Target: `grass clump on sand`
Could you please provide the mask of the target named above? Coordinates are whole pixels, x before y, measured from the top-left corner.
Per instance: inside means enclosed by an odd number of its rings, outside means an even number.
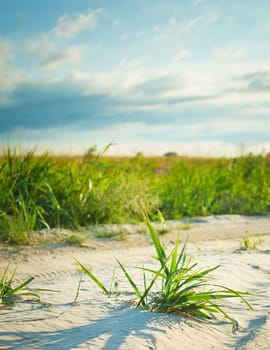
[[[10,275],[9,274],[9,265],[7,265],[2,274],[0,278],[0,304],[8,303],[12,303],[21,298],[26,296],[30,296],[36,300],[40,300],[40,296],[39,295],[28,288],[28,285],[33,281],[34,277],[31,277],[26,280],[22,283],[17,285],[18,286],[14,286],[14,280],[16,272],[16,267]]]
[[[65,243],[72,246],[83,246],[83,244],[85,241],[85,237],[81,236],[83,235],[72,233],[74,234],[70,234],[67,238],[66,236],[63,240],[64,244]]]
[[[143,273],[143,290],[140,289],[121,262],[118,259],[117,262],[134,291],[137,297],[136,307],[140,306],[154,312],[169,313],[189,316],[204,319],[211,319],[214,314],[219,314],[229,321],[233,323],[234,327],[238,326],[237,321],[225,311],[221,302],[227,299],[234,298],[239,298],[250,310],[254,310],[245,297],[253,294],[247,292],[237,291],[227,287],[209,284],[210,279],[209,274],[221,266],[218,265],[208,269],[197,269],[197,263],[187,256],[186,251],[186,241],[179,253],[179,237],[177,240],[173,249],[170,254],[167,254],[161,242],[157,233],[151,224],[148,218],[146,218],[146,223],[157,254],[155,258],[159,263],[159,268],[155,269],[140,267]],[[100,289],[108,296],[112,294],[93,273],[77,260],[77,264],[88,277],[93,280]],[[151,277],[149,282],[146,275],[150,273]]]
[[[9,271],[9,263],[5,268],[3,272],[0,276],[0,305],[11,305],[17,302],[23,301],[25,297],[30,297],[32,301],[36,301],[40,302],[40,296],[38,292],[42,292],[46,291],[53,292],[59,292],[56,290],[47,289],[39,288],[29,288],[29,284],[34,280],[34,277],[31,277],[25,280],[25,281],[14,286],[15,282],[14,280],[16,275],[17,269],[16,267],[10,274]]]
[[[258,244],[262,243],[262,239],[256,237],[250,234],[246,234],[243,238],[241,242],[241,246],[240,246],[242,250],[246,250],[248,251],[253,250],[253,251],[258,249]]]

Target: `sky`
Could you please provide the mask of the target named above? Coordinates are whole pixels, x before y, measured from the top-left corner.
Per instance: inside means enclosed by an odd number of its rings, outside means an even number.
[[[51,150],[56,153],[81,153],[95,145],[101,150],[109,143],[113,143],[108,152],[117,155],[134,155],[138,152],[148,155],[161,155],[167,152],[189,155],[210,156],[229,156],[248,152],[259,153],[270,152],[270,0],[264,0],[143,0],[0,0],[0,146],[15,145]]]

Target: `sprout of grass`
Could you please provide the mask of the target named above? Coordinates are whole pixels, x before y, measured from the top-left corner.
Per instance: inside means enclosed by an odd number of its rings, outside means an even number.
[[[10,275],[9,272],[9,263],[5,268],[0,278],[0,304],[12,304],[18,301],[20,301],[25,297],[30,297],[36,301],[40,301],[40,295],[36,292],[43,291],[58,292],[57,290],[43,289],[39,288],[31,289],[27,286],[34,280],[34,277],[31,277],[14,287],[14,281],[17,270],[17,268],[14,269]]]
[[[144,289],[139,288],[121,262],[117,260],[119,266],[135,293],[138,299],[136,303],[137,307],[141,306],[151,311],[156,312],[176,314],[210,320],[215,314],[219,314],[229,321],[233,323],[235,330],[238,326],[237,321],[225,311],[221,302],[227,299],[234,298],[239,298],[250,310],[254,310],[245,297],[253,294],[246,292],[239,291],[220,285],[210,285],[209,282],[211,273],[220,267],[219,265],[206,269],[199,269],[196,262],[193,262],[191,258],[186,255],[186,240],[179,253],[179,236],[173,249],[170,254],[167,254],[162,244],[156,231],[153,227],[148,218],[144,218],[157,254],[155,259],[159,261],[160,266],[156,269],[152,269],[144,267],[140,267],[143,273]],[[97,285],[107,295],[111,294],[99,280],[86,267],[77,260],[76,261],[79,266]],[[146,273],[150,273],[152,277],[147,283]],[[158,286],[159,292],[153,291],[153,286]]]
[[[241,249],[244,250],[257,250],[258,248],[258,244],[262,243],[262,240],[259,238],[257,238],[249,234],[246,234],[243,238],[241,244]]]
[[[33,292],[26,287],[33,281],[34,277],[31,277],[15,287],[13,284],[17,268],[15,268],[9,277],[8,269],[9,271],[9,265],[7,265],[2,274],[0,281],[0,304],[7,302],[11,302],[16,299],[20,298],[24,296],[29,296],[34,297],[34,298],[39,300],[40,298],[38,294]]]

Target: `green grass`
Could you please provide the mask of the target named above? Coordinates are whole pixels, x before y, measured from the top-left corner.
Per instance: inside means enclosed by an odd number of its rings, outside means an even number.
[[[257,250],[258,248],[258,244],[262,243],[262,239],[259,238],[254,236],[251,234],[246,234],[243,238],[241,242],[240,248],[243,250],[248,250],[246,251],[253,250]]]
[[[15,279],[17,271],[17,268],[14,268],[12,272],[9,272],[9,263],[4,269],[0,276],[0,305],[11,305],[18,302],[24,301],[25,299],[29,301],[29,296],[31,301],[36,301],[40,302],[40,296],[39,292],[49,291],[50,292],[59,292],[56,290],[40,288],[30,288],[29,285],[34,279],[34,277],[30,277],[21,283],[15,284]]]
[[[0,158],[0,240],[16,244],[32,244],[31,231],[46,228],[67,228],[76,229],[90,225],[105,224],[137,223],[141,221],[141,211],[147,212],[152,220],[161,220],[161,211],[166,219],[222,214],[241,214],[248,215],[270,213],[270,157],[261,155],[257,156],[249,155],[231,159],[212,159],[177,157],[146,158],[140,154],[132,158],[107,158],[103,154],[97,154],[93,151],[81,157],[59,157],[44,153],[37,156],[34,149],[28,150],[8,147],[2,150]]]
[[[16,273],[16,267],[10,275],[9,270],[9,265],[7,265],[2,274],[0,280],[0,304],[8,303],[10,304],[23,297],[30,297],[35,299],[36,300],[40,300],[40,297],[38,293],[34,292],[28,288],[28,285],[33,281],[34,277],[29,278],[23,282],[15,286],[14,285],[14,280]]]
[[[218,159],[207,162],[199,162],[196,166],[190,161],[176,162],[164,178],[164,184],[160,187],[159,196],[162,204],[160,209],[168,220],[183,216],[190,217],[223,214],[240,214],[247,215],[260,214],[269,212],[270,206],[270,163],[269,158],[261,156],[254,156],[250,155],[232,159]]]
[[[104,230],[99,230],[94,233],[94,237],[99,238],[112,238],[120,240],[125,240],[127,237],[128,233],[127,231],[123,229],[112,230],[106,229],[102,229]]]
[[[151,170],[143,165],[138,161],[130,160],[123,163],[103,160],[101,156],[93,159],[85,158],[62,158],[52,157],[47,153],[37,156],[33,150],[23,152],[16,149],[7,148],[0,160],[0,240],[17,244],[28,244],[31,240],[31,231],[51,227],[77,228],[85,226],[107,223],[134,223],[139,221],[142,209],[153,210],[159,205],[159,199],[152,186]]]
[[[63,241],[67,244],[73,246],[82,246],[85,241],[86,238],[81,235],[82,234],[77,234],[73,233],[64,238]]]
[[[172,251],[168,254],[162,244],[156,231],[153,227],[148,218],[146,218],[146,224],[156,251],[156,257],[153,258],[159,262],[159,267],[152,269],[144,267],[139,267],[142,270],[143,288],[139,287],[122,263],[118,259],[117,262],[125,277],[131,286],[137,298],[136,307],[140,306],[153,312],[170,313],[210,320],[216,314],[223,316],[227,320],[232,322],[234,326],[238,325],[237,321],[230,315],[225,310],[223,303],[228,299],[237,298],[247,306],[250,310],[254,310],[245,297],[252,295],[251,293],[234,290],[228,287],[211,283],[214,279],[209,275],[221,266],[218,265],[207,269],[201,269],[196,265],[199,265],[186,255],[186,241],[180,250],[178,238]],[[111,296],[111,290],[107,289],[101,281],[85,266],[77,260],[75,261],[82,270],[106,295]],[[151,278],[146,277],[150,274]]]

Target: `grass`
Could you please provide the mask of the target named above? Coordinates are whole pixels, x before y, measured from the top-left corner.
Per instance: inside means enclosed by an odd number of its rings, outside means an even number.
[[[245,297],[253,295],[247,292],[238,291],[227,287],[210,283],[213,278],[209,275],[221,266],[218,265],[208,269],[199,269],[196,262],[187,256],[186,251],[186,241],[180,250],[178,238],[172,251],[168,254],[162,244],[156,231],[153,227],[148,218],[146,218],[146,224],[157,254],[155,258],[159,263],[159,267],[152,269],[144,267],[138,267],[142,270],[143,278],[143,288],[141,289],[134,280],[121,262],[117,260],[119,266],[137,297],[136,307],[142,307],[153,312],[170,313],[210,320],[214,314],[218,314],[222,316],[227,320],[233,323],[234,327],[237,327],[238,323],[233,317],[226,312],[222,303],[227,299],[238,298],[251,310],[254,310]],[[106,295],[110,296],[112,291],[106,288],[102,282],[85,266],[77,260],[75,261],[80,268]],[[150,274],[151,278],[146,277]]]
[[[122,229],[113,230],[107,229],[103,228],[105,229],[99,230],[98,230],[94,233],[94,237],[99,238],[112,238],[120,240],[125,240],[127,237],[128,233],[126,230]]]
[[[16,272],[16,267],[10,275],[9,272],[9,265],[7,265],[2,274],[0,280],[0,304],[7,303],[12,303],[19,299],[23,297],[29,297],[29,296],[35,299],[36,300],[40,300],[40,297],[38,293],[34,292],[28,288],[28,285],[33,281],[34,277],[31,277],[24,281],[24,282],[14,286],[14,280]]]
[[[69,245],[74,246],[82,246],[85,241],[85,237],[81,236],[83,235],[72,233],[74,234],[71,234],[64,238],[64,242]]]
[[[246,251],[253,250],[257,250],[258,248],[258,244],[262,243],[262,239],[259,238],[254,236],[251,234],[246,234],[243,238],[241,242],[241,246],[240,246],[242,250],[248,250]]]
[[[0,276],[0,305],[9,305],[26,300],[29,301],[28,297],[30,297],[30,301],[35,301],[40,302],[41,298],[39,292],[45,292],[43,291],[52,292],[58,292],[58,290],[47,289],[41,288],[30,288],[29,285],[34,279],[34,277],[30,277],[21,283],[15,285],[15,279],[17,270],[16,266],[10,274],[9,269],[10,265],[8,264]]]
[[[159,204],[159,199],[152,186],[151,169],[140,162],[132,159],[123,163],[114,162],[110,160],[105,161],[100,155],[93,159],[88,157],[76,158],[64,158],[52,157],[47,153],[37,156],[34,150],[24,151],[7,148],[0,159],[0,239],[9,243],[22,244],[27,244],[31,241],[30,232],[44,228],[76,228],[105,223],[134,223],[139,221],[142,209],[154,210]]]
[[[79,229],[90,225],[136,223],[141,222],[141,211],[147,212],[152,221],[162,220],[161,211],[168,220],[186,217],[225,214],[239,214],[248,215],[270,213],[270,156],[245,155],[232,159],[216,159],[177,157],[146,158],[141,154],[131,158],[106,158],[104,154],[96,154],[95,149],[81,157],[54,156],[47,153],[37,155],[34,149],[28,150],[8,147],[2,150],[0,158],[0,240],[14,244],[32,244],[31,231],[46,228],[64,228]]]

